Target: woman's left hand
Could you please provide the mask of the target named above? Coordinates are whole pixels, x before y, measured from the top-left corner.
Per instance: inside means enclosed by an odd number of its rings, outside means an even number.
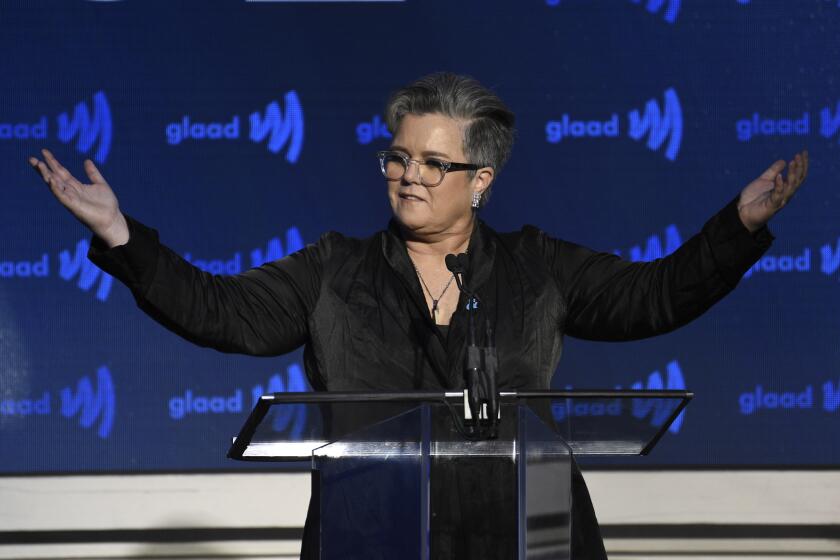
[[[787,178],[783,181],[781,172],[785,166],[785,160],[778,160],[756,179],[747,185],[741,192],[738,207],[740,219],[750,232],[755,232],[766,224],[788,201],[795,193],[806,177],[808,168],[808,150],[804,150],[795,155],[788,168]]]

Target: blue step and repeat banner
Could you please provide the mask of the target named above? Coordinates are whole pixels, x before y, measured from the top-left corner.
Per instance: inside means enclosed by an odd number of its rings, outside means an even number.
[[[229,275],[295,251],[329,229],[361,237],[383,228],[391,214],[373,152],[389,145],[381,111],[391,91],[430,71],[447,70],[472,75],[498,92],[518,116],[518,137],[509,166],[500,174],[483,219],[502,232],[533,223],[552,235],[635,260],[650,260],[670,254],[774,161],[808,148],[811,158],[809,177],[797,196],[770,225],[778,240],[733,293],[696,321],[671,334],[637,342],[595,343],[570,339],[553,383],[555,387],[691,388],[698,396],[650,457],[625,462],[637,466],[840,466],[840,194],[840,5],[837,0],[592,0],[309,2],[3,2],[0,6],[0,181],[2,185],[0,260],[0,473],[201,471],[249,468],[225,458],[227,446],[260,393],[307,390],[299,352],[273,359],[228,355],[190,345],[139,312],[128,290],[85,259],[90,235],[58,204],[25,160],[46,146],[81,179],[83,159],[93,158],[118,195],[123,211],[158,229],[163,241],[198,267]]]

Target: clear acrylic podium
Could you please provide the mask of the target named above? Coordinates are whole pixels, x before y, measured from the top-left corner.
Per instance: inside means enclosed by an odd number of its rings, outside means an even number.
[[[347,393],[278,393],[262,396],[228,451],[228,457],[241,460],[309,463],[313,471],[313,497],[320,509],[320,551],[322,559],[433,558],[450,556],[443,551],[468,549],[470,558],[571,559],[571,483],[573,455],[644,455],[650,451],[694,396],[686,391],[574,391],[501,392],[498,428],[496,439],[474,440],[464,422],[464,401],[462,392]]]

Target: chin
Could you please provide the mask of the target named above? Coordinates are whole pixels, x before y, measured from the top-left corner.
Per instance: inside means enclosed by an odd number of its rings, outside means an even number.
[[[430,217],[428,211],[422,211],[424,210],[397,207],[393,210],[393,214],[397,221],[401,223],[407,230],[416,231],[425,228],[430,224]]]

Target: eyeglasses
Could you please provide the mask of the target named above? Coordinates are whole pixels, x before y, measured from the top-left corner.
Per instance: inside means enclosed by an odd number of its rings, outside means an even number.
[[[444,160],[436,159],[419,160],[410,158],[401,152],[391,151],[380,151],[376,153],[380,163],[380,168],[384,177],[389,180],[401,180],[409,166],[410,162],[418,163],[421,184],[428,187],[434,187],[440,185],[448,171],[476,170],[482,166],[474,164],[449,162]]]

